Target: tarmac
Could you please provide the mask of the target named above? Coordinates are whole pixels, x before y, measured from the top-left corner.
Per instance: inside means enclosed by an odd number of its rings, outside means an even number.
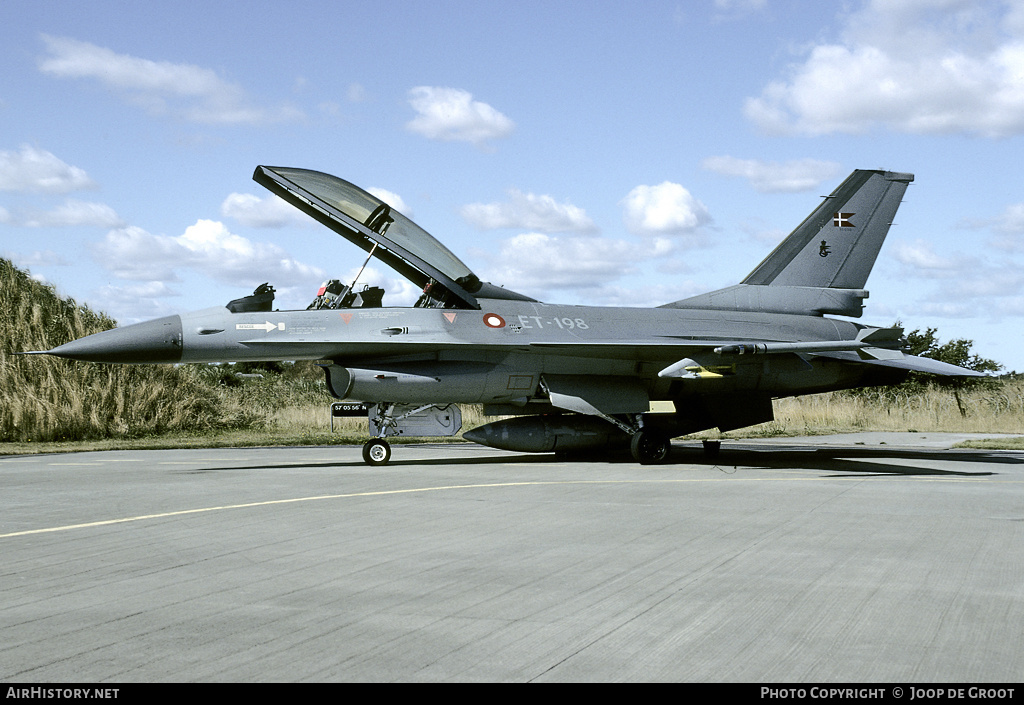
[[[984,683],[1021,681],[1024,662],[1024,451],[950,450],[963,437],[946,434],[858,434],[845,436],[725,442],[718,456],[704,456],[698,443],[676,443],[668,465],[638,466],[627,455],[570,460],[550,455],[521,455],[469,445],[395,445],[391,465],[375,469],[362,464],[359,447],[127,451],[0,457],[0,680],[6,683],[469,681],[529,682],[644,681],[799,683]]]

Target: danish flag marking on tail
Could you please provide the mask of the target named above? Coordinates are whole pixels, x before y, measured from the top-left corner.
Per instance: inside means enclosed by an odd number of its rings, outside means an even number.
[[[833,226],[838,227],[856,227],[850,220],[855,214],[853,213],[844,213],[838,212],[834,214],[833,222]]]

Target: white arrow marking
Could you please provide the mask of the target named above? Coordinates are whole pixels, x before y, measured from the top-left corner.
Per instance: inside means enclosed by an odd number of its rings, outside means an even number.
[[[264,330],[266,333],[274,330],[285,330],[285,326],[284,322],[275,324],[268,321],[263,324],[250,324],[242,323],[236,324],[236,330]]]

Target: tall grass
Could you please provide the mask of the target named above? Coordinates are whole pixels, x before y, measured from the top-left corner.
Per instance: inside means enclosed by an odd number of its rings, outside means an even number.
[[[194,370],[187,367],[101,365],[69,361],[43,356],[22,356],[15,353],[31,350],[46,350],[79,337],[114,327],[112,319],[72,300],[59,297],[52,288],[37,282],[6,260],[0,259],[0,441],[45,441],[126,438],[165,433],[186,433],[251,424],[257,420],[258,415],[227,407]]]
[[[810,433],[872,431],[893,431],[1005,433],[1014,434],[1024,433],[1024,379],[991,382],[971,389],[957,390],[932,385],[911,393],[879,394],[851,394],[847,392],[836,392],[776,400],[776,420],[765,429],[780,433]]]

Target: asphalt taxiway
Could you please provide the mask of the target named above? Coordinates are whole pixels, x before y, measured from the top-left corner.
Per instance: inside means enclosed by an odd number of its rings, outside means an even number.
[[[670,465],[639,466],[626,457],[575,460],[512,454],[469,445],[399,445],[385,468],[365,467],[357,447],[108,452],[0,457],[0,680],[7,682],[260,681],[536,681],[983,682],[1020,680],[1024,660],[1024,452],[951,450],[948,436],[894,435],[726,443],[718,457],[705,458],[697,444],[676,444]]]

